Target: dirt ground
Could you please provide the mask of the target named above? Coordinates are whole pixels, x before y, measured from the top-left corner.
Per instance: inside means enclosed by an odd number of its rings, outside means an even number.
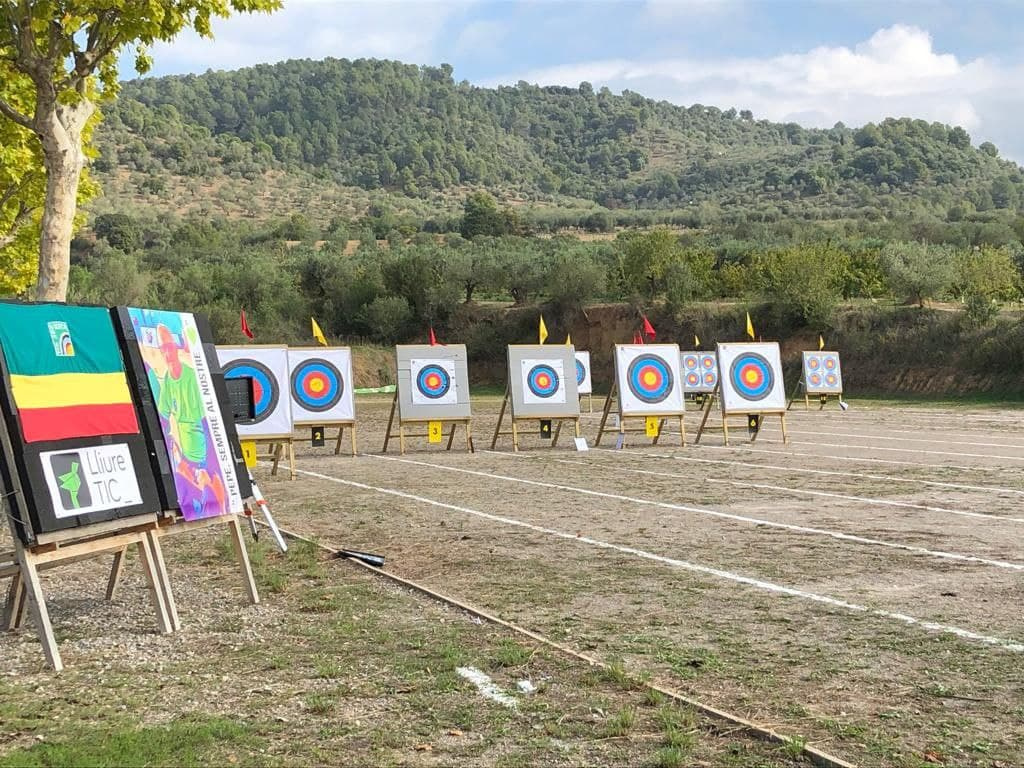
[[[996,766],[1024,764],[1024,617],[1024,559],[1019,542],[1024,523],[1024,411],[990,408],[907,406],[853,402],[850,411],[796,409],[789,414],[790,443],[783,446],[777,420],[769,419],[755,443],[748,443],[741,423],[727,449],[716,432],[692,445],[698,418],[687,416],[690,446],[667,434],[656,448],[637,435],[625,450],[548,448],[534,431],[524,439],[524,451],[514,455],[506,437],[488,452],[499,401],[495,397],[474,402],[475,454],[443,451],[414,440],[407,456],[379,456],[389,401],[379,397],[358,403],[360,456],[354,459],[299,445],[297,482],[261,475],[280,524],[336,545],[386,554],[389,569],[573,646],[626,664],[690,695],[771,725],[863,766],[918,765]],[[593,444],[598,414],[584,414],[583,431]]]
[[[354,458],[297,443],[299,479],[292,481],[261,464],[256,474],[281,526],[331,545],[385,554],[388,570],[704,701],[765,724],[862,766],[1015,766],[1024,764],[1024,558],[1020,544],[1024,520],[1024,410],[852,402],[849,412],[794,409],[788,417],[791,442],[783,446],[777,418],[750,444],[740,423],[728,448],[716,432],[693,444],[698,417],[687,415],[688,446],[669,433],[659,447],[636,435],[624,450],[548,448],[532,427],[516,455],[506,437],[488,451],[499,399],[474,399],[475,453],[445,451],[414,439],[406,456],[380,454],[390,399],[370,396],[356,402],[360,455]],[[279,734],[238,753],[250,763],[320,761],[346,747],[368,762],[523,764],[785,765],[788,758],[775,750],[701,726],[691,728],[701,747],[676,755],[640,691],[600,690],[606,706],[572,699],[576,682],[561,686],[523,733],[502,714],[459,725],[457,715],[423,720],[454,697],[490,712],[464,681],[452,683],[453,656],[399,662],[428,680],[381,711],[366,704],[398,689],[394,660],[437,639],[421,626],[449,612],[337,563],[324,570],[262,552],[266,604],[257,609],[224,608],[231,567],[183,537],[167,548],[171,561],[212,569],[213,600],[202,583],[178,602],[193,607],[197,634],[162,639],[133,629],[126,644],[151,660],[120,660],[113,609],[76,593],[101,590],[102,563],[77,564],[84,585],[54,609],[72,677],[114,666],[122,677],[143,663],[146,686],[164,686],[150,651],[172,659],[180,642],[198,659],[205,640],[279,658],[280,670],[245,664],[300,701],[280,716],[302,728],[294,750],[281,746]],[[318,691],[308,645],[327,619],[309,606],[325,593],[341,603],[327,611],[331,628],[347,615],[377,616],[363,646],[340,649],[336,631],[316,642],[343,667],[326,715],[300,702]],[[462,619],[458,659],[474,658],[505,687],[527,674],[578,681],[586,676],[576,665],[535,652],[545,671],[514,666],[512,676],[495,660],[508,637]],[[7,675],[1,694],[26,696],[49,685],[31,636],[0,637],[0,661]],[[236,712],[263,683],[228,675],[189,707],[171,707],[169,712]],[[409,724],[410,737],[386,735],[358,748],[352,725],[361,706],[379,731],[383,720]],[[0,725],[0,753],[25,747],[33,729]],[[641,715],[632,737],[615,736],[609,722],[631,706]],[[476,748],[451,747],[450,729],[473,732]],[[582,430],[593,445],[599,415],[585,413]],[[76,615],[96,610],[107,624],[77,623]],[[397,646],[384,640],[395,632],[419,638]],[[362,605],[353,609],[342,595],[355,588]],[[400,626],[389,626],[392,609],[404,612]],[[291,568],[283,584],[266,573]],[[343,734],[328,727],[331,717],[347,724]]]

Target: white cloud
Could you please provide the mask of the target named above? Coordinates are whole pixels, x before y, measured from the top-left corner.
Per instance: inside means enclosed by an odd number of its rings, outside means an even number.
[[[608,60],[560,66],[495,79],[503,84],[520,80],[545,84],[576,85],[583,80],[617,90],[627,88],[650,97],[682,104],[695,103],[752,110],[756,117],[827,128],[839,121],[855,126],[891,116],[906,116],[960,125],[975,133],[976,142],[991,137],[1004,138],[1006,154],[1024,157],[1024,145],[1014,145],[1012,124],[1024,110],[1024,101],[1017,86],[1024,74],[1024,67],[1004,67],[983,58],[962,61],[952,54],[936,52],[930,33],[917,27],[897,25],[881,29],[857,46],[822,46],[800,53],[761,58],[738,57],[715,59],[668,58],[650,61]],[[1016,109],[1006,110],[1006,98],[1014,99]]]
[[[500,22],[492,20],[479,20],[468,23],[461,31],[453,47],[454,52],[459,55],[468,54],[483,58],[487,56],[488,52],[497,53],[499,44],[503,41],[508,32],[507,26]]]

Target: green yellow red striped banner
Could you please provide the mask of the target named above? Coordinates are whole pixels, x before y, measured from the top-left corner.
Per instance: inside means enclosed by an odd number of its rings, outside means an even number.
[[[25,442],[53,441],[81,437],[139,433],[138,421],[109,311],[99,307],[80,307],[55,304],[22,304],[2,302],[0,306],[0,341]]]

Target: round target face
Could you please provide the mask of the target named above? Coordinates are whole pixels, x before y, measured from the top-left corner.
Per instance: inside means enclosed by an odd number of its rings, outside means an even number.
[[[255,416],[252,423],[259,423],[266,419],[276,410],[280,395],[278,384],[270,369],[260,362],[250,359],[237,359],[226,364],[223,368],[224,378],[229,379],[248,377],[253,378],[253,395]]]
[[[419,372],[416,379],[417,390],[426,397],[433,399],[443,398],[449,391],[451,387],[451,379],[448,371],[436,364],[430,364],[423,367]]]
[[[813,370],[817,370],[820,366],[820,359],[812,356],[808,358],[807,363],[809,369],[813,371]]]
[[[730,369],[730,381],[737,394],[744,399],[751,401],[758,401],[767,397],[772,390],[774,383],[774,377],[770,364],[762,355],[752,352],[747,352],[738,356],[733,362]]]
[[[627,384],[632,394],[639,400],[645,403],[652,404],[664,401],[673,390],[673,380],[671,371],[667,363],[661,357],[651,354],[640,354],[630,364],[627,371]]]
[[[526,381],[527,386],[531,393],[540,398],[548,398],[553,396],[558,390],[560,386],[559,377],[553,367],[545,364],[539,364],[531,368],[527,374]]]
[[[822,376],[818,373],[811,373],[808,380],[811,386],[816,387],[820,386],[822,381]]]
[[[710,385],[715,384],[717,376],[714,371],[709,371],[704,374],[704,380],[705,384]]]
[[[826,369],[831,371],[835,369],[837,362],[835,358],[831,357],[824,358],[824,365]]]
[[[687,384],[691,386],[695,386],[699,385],[700,381],[700,377],[698,373],[691,371],[686,374],[686,380]]]
[[[332,362],[319,358],[310,358],[296,365],[291,375],[290,383],[292,396],[297,404],[306,410],[316,412],[330,411],[341,399],[344,391],[344,380],[339,370]]]
[[[699,363],[696,355],[687,355],[683,357],[683,367],[688,371],[697,369]]]
[[[701,360],[701,364],[704,369],[708,370],[712,369],[716,367],[716,358],[711,355],[704,355]]]
[[[831,387],[837,386],[838,382],[838,378],[835,373],[827,373],[825,379],[826,383]]]
[[[581,385],[584,381],[586,377],[586,370],[583,364],[578,360],[575,361],[576,369],[576,375],[577,385]]]

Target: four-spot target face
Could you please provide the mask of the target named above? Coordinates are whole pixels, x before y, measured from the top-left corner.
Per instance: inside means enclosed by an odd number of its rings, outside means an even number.
[[[714,391],[718,381],[717,357],[715,352],[688,351],[681,353],[681,367],[684,389],[688,393],[706,393]]]
[[[777,342],[765,343],[746,342],[718,344],[717,357],[719,372],[719,382],[724,412],[752,414],[768,412],[780,412],[785,410],[786,404],[780,352]]]
[[[334,364],[327,360],[318,358],[309,358],[300,362],[293,368],[290,379],[292,399],[304,410],[319,413],[329,411],[341,400],[345,388],[343,376]]]
[[[822,351],[815,352],[803,352],[804,385],[808,394],[842,394],[842,379],[838,352]]]
[[[411,400],[414,404],[431,406],[458,403],[455,360],[438,358],[436,359],[410,359]]]
[[[253,379],[254,418],[251,423],[257,424],[267,419],[276,408],[280,397],[279,385],[272,372],[266,365],[257,361],[243,358],[230,362],[223,367],[223,372],[226,379],[231,379],[249,377]]]
[[[699,357],[693,357],[693,367],[685,375],[681,371],[683,359],[676,345],[616,345],[616,373],[621,415],[675,415],[683,412],[683,390],[689,374],[693,374],[699,382],[701,375]]]

